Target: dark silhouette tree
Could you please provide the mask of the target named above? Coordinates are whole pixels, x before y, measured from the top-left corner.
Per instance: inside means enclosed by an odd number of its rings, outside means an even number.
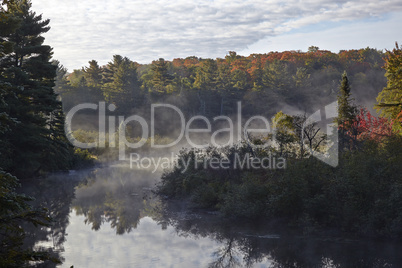
[[[353,130],[353,121],[357,113],[357,109],[353,102],[354,101],[351,95],[351,89],[347,75],[346,70],[342,76],[341,84],[337,99],[338,101],[338,115],[336,119],[336,122],[338,126],[339,134],[339,145],[341,150],[347,147],[353,146],[353,137],[356,133]],[[347,136],[347,133],[352,134]],[[349,143],[352,142],[352,144]]]
[[[44,40],[43,34],[49,30],[49,20],[42,20],[42,16],[31,11],[31,2],[27,0],[7,1],[5,5],[7,9],[6,14],[20,21],[19,26],[5,37],[12,45],[12,49],[3,54],[1,60],[1,79],[10,85],[5,96],[7,104],[7,113],[20,122],[12,127],[12,131],[7,132],[5,139],[13,145],[8,155],[13,163],[6,169],[14,174],[24,177],[30,176],[42,170],[53,170],[67,168],[69,164],[69,158],[72,154],[71,148],[66,141],[64,134],[64,121],[61,104],[53,90],[57,67],[51,63],[52,47],[43,44]]]

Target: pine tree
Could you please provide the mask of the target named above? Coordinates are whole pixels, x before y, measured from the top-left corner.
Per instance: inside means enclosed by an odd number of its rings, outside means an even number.
[[[291,80],[288,78],[292,76],[291,75],[288,70],[288,67],[285,62],[279,61],[276,60],[271,63],[267,64],[264,69],[263,82],[264,86],[272,90],[277,91],[283,93],[281,94],[288,92],[289,89],[291,85]]]
[[[387,85],[379,94],[377,98],[378,105],[376,106],[377,110],[381,111],[381,115],[390,119],[394,120],[393,126],[394,130],[402,130],[402,47],[399,47],[397,42],[396,47],[391,51],[387,51],[387,55],[386,62],[384,68],[386,69]]]
[[[349,82],[346,71],[342,74],[341,84],[337,100],[338,100],[338,115],[337,120],[338,126],[345,124],[352,121],[355,117],[356,113],[356,108],[354,104],[353,105],[353,100],[351,96],[351,88],[349,84]]]
[[[19,123],[9,115],[8,109],[8,105],[6,101],[7,96],[15,89],[11,83],[6,82],[3,76],[4,69],[2,61],[6,55],[12,52],[13,48],[13,43],[9,40],[9,36],[15,32],[20,25],[20,20],[10,14],[0,4],[0,60],[1,58],[0,65],[0,165],[1,163],[0,170],[8,167],[11,165],[10,156],[9,158],[12,145],[10,143],[5,137],[5,133],[9,131],[12,126]],[[16,97],[13,94],[12,97]]]
[[[347,132],[352,134],[354,133],[352,129],[352,123],[356,116],[357,112],[357,108],[353,103],[353,99],[351,96],[351,89],[347,75],[346,70],[342,75],[341,84],[337,99],[338,101],[338,115],[336,119],[336,122],[338,126],[339,139],[340,149],[343,150],[352,137],[346,135]]]
[[[112,62],[108,63],[104,76],[104,80],[108,82],[103,85],[103,91],[106,101],[113,103],[116,105],[120,113],[129,114],[131,109],[140,105],[142,98],[142,93],[140,89],[140,84],[138,80],[137,69],[137,64],[126,57],[123,58],[119,55],[115,55]]]
[[[118,55],[113,55],[113,61],[109,62],[103,73],[103,78],[105,82],[102,87],[105,100],[116,105],[119,113],[126,114],[130,114],[131,110],[138,107],[142,103],[143,97],[143,93],[140,87],[140,82],[138,81],[137,66],[138,64],[130,60],[129,58]]]
[[[173,80],[173,76],[169,74],[168,69],[168,65],[166,61],[162,58],[161,57],[158,61],[154,61],[151,68],[152,72],[152,90],[158,92],[164,92],[168,91],[166,87],[171,84],[172,84]]]
[[[88,86],[94,87],[98,87],[101,85],[102,81],[102,68],[97,64],[99,63],[95,60],[91,60],[90,62],[89,60],[89,67],[84,67],[83,69],[84,75],[86,79]]]
[[[59,61],[55,60],[54,59],[51,63],[57,67],[56,72],[55,86],[52,88],[54,88],[54,92],[60,97],[64,94],[68,92],[70,88],[69,86],[69,82],[67,79],[67,72],[68,74],[67,68],[64,67]]]
[[[216,85],[218,77],[218,67],[216,61],[212,59],[206,59],[202,61],[201,65],[198,69],[196,75],[194,83],[194,87],[198,89],[212,91],[212,90],[216,90]]]
[[[14,44],[10,38],[21,25],[22,20],[9,12],[2,7],[7,3],[0,4],[0,112],[0,267],[24,267],[32,260],[42,261],[51,260],[56,263],[61,263],[58,259],[51,257],[48,252],[29,250],[22,247],[26,234],[25,230],[21,227],[23,222],[49,227],[50,220],[45,209],[34,209],[27,203],[33,199],[25,195],[16,193],[16,189],[19,185],[18,179],[10,174],[4,171],[4,169],[10,169],[13,165],[15,149],[10,137],[19,134],[15,132],[17,126],[23,123],[18,121],[9,114],[12,109],[11,105],[18,103],[18,95],[22,88],[12,84],[7,74],[9,55],[13,53]]]
[[[97,103],[104,100],[104,95],[102,89],[102,79],[103,67],[102,69],[94,59],[89,62],[89,67],[82,68],[83,77],[81,78],[80,89],[81,92],[86,95],[85,101],[92,103]],[[78,101],[83,102],[83,99]]]
[[[30,176],[42,170],[53,170],[67,167],[69,163],[55,157],[65,153],[65,149],[69,147],[66,140],[59,140],[63,125],[54,121],[60,120],[61,102],[58,101],[53,89],[57,66],[51,63],[52,50],[51,46],[43,45],[44,39],[41,35],[49,30],[49,20],[42,20],[42,16],[31,11],[31,2],[28,0],[6,1],[7,14],[19,20],[20,24],[14,32],[5,37],[14,47],[2,55],[1,62],[1,79],[13,87],[8,88],[5,98],[7,105],[7,112],[12,118],[16,118],[19,123],[13,126],[11,131],[7,132],[5,138],[12,146],[9,156],[13,163],[6,169],[21,177]],[[48,161],[51,154],[53,161]]]

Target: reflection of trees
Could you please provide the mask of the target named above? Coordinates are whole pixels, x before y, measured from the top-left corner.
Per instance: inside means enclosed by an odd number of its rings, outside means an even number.
[[[219,242],[220,246],[214,251],[214,260],[208,267],[251,267],[259,263],[266,263],[267,267],[358,267],[402,267],[401,244],[383,243],[376,241],[354,241],[343,239],[328,238],[324,239],[291,235],[287,234],[287,230],[274,229],[262,226],[261,223],[243,223],[231,220],[224,220],[214,215],[203,215],[206,213],[193,214],[181,208],[174,208],[171,204],[165,203],[153,209],[158,212],[152,215],[153,219],[163,225],[169,224],[173,226],[179,236],[194,238],[207,237]],[[267,235],[268,231],[280,235]],[[258,224],[261,230],[256,232]]]
[[[73,207],[78,215],[85,215],[85,223],[91,224],[92,230],[99,230],[102,224],[106,223],[110,223],[111,227],[116,229],[116,234],[122,234],[127,233],[136,228],[141,218],[145,216],[144,212],[149,202],[152,201],[149,189],[154,183],[154,179],[150,176],[149,172],[135,171],[129,169],[119,168],[113,168],[98,170],[93,177],[89,179],[84,183],[80,184],[76,191],[76,198],[73,203]]]
[[[63,244],[65,241],[66,233],[66,229],[69,223],[69,216],[71,202],[74,197],[74,188],[78,181],[76,177],[65,175],[55,176],[42,180],[24,182],[24,186],[22,190],[25,194],[35,197],[35,201],[31,202],[33,207],[42,206],[48,209],[48,215],[53,219],[51,226],[49,227],[36,228],[31,225],[23,226],[27,235],[23,245],[29,248],[35,247],[44,249],[50,252],[54,256],[62,260],[60,253],[64,251]],[[55,267],[56,264],[48,262],[39,264],[35,267]]]
[[[232,267],[241,266],[240,262],[236,256],[237,252],[236,251],[236,242],[233,237],[228,239],[224,245],[214,252],[214,256],[216,257],[216,260],[212,262],[209,266],[211,268]]]
[[[49,209],[49,213],[54,219],[53,225],[49,228],[43,228],[38,231],[28,225],[26,246],[31,247],[41,241],[47,241],[53,249],[55,256],[60,257],[65,239],[66,229],[69,222],[70,204],[75,209],[77,214],[84,215],[86,222],[96,230],[100,228],[102,224],[107,223],[116,229],[116,234],[122,234],[128,232],[137,227],[139,220],[144,216],[149,216],[165,229],[170,225],[174,227],[178,235],[195,239],[202,237],[207,237],[218,242],[219,246],[214,250],[214,259],[208,267],[250,267],[259,263],[267,263],[266,267],[402,267],[402,246],[388,243],[361,241],[363,242],[334,241],[290,236],[280,230],[270,231],[271,229],[259,223],[262,230],[257,229],[257,223],[243,223],[231,220],[222,220],[218,216],[202,213],[192,213],[183,203],[179,203],[179,208],[174,208],[171,202],[159,201],[150,198],[149,188],[153,186],[154,180],[145,172],[109,168],[96,171],[87,176],[87,180],[76,188],[74,202],[74,188],[78,183],[69,176],[41,181],[36,181],[29,185],[24,182],[24,193],[36,197],[35,204],[41,204]],[[45,263],[38,267],[54,267],[54,264]],[[280,239],[274,235],[270,237],[267,233],[279,234]]]

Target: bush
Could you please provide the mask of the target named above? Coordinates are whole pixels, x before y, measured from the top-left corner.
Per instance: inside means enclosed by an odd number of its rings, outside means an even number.
[[[164,173],[158,192],[172,198],[189,198],[195,206],[220,210],[226,217],[239,217],[253,219],[285,219],[290,224],[298,223],[304,225],[309,224],[313,227],[329,227],[366,236],[379,236],[402,237],[402,164],[402,136],[395,136],[378,143],[371,141],[364,142],[359,150],[342,153],[338,167],[333,168],[314,158],[294,159],[287,159],[287,168],[282,170],[268,169],[221,169],[205,168],[200,165],[196,169],[192,163],[186,171],[180,163],[170,172]],[[252,151],[244,144],[226,148],[210,148],[206,151],[186,150],[179,155],[193,163],[198,160],[207,161],[213,157],[233,159],[235,154],[243,155],[252,153],[254,158],[268,154],[268,150]]]

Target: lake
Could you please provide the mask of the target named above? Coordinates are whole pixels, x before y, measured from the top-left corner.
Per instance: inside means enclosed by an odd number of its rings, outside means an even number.
[[[263,223],[223,219],[211,212],[192,209],[183,203],[173,203],[157,197],[151,192],[161,174],[143,170],[136,170],[117,165],[64,174],[55,174],[44,180],[34,180],[24,183],[23,192],[36,198],[34,205],[41,204],[48,208],[54,222],[51,228],[36,229],[32,227],[27,227],[28,238],[25,245],[29,247],[50,249],[63,261],[58,267],[231,267],[402,267],[402,245],[390,242],[366,240],[353,240],[330,237],[311,237],[289,231],[283,228],[279,230]],[[56,267],[51,263],[38,263],[37,267]]]

